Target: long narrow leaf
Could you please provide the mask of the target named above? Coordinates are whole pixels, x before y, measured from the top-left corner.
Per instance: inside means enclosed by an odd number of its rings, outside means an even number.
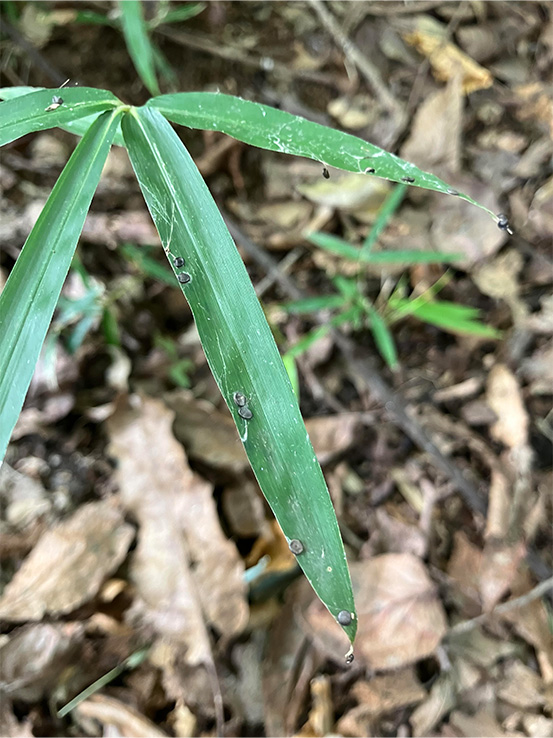
[[[93,125],[80,142],[63,171],[23,248],[0,296],[0,461],[3,457],[10,437],[20,411],[43,343],[95,190],[97,186],[115,131],[119,124],[117,112],[105,112]]]
[[[241,141],[264,149],[311,158],[327,165],[353,172],[370,174],[399,183],[403,182],[434,191],[456,195],[481,208],[497,219],[493,212],[468,196],[454,190],[446,183],[437,177],[362,139],[265,105],[218,93],[195,92],[161,95],[148,101],[147,105],[156,108],[172,121],[192,128],[221,131]]]
[[[207,360],[234,419],[256,477],[286,536],[298,553],[297,559],[316,592],[335,618],[345,610],[353,620],[344,629],[353,641],[357,625],[350,579],[345,554],[331,500],[319,465],[306,432],[295,396],[272,335],[244,265],[208,189],[186,149],[167,121],[157,110],[145,107],[124,116],[122,128],[130,157],[149,209],[174,269],[174,257],[186,260],[182,271],[191,278],[181,286],[191,307]],[[234,401],[237,391],[246,397],[246,411]]]
[[[77,136],[83,136],[98,116],[98,112],[75,120],[69,121],[59,125],[58,127]],[[11,100],[46,88],[30,87],[19,86],[21,87],[0,88],[0,100]],[[119,146],[125,146],[119,129],[115,135],[112,143]],[[54,89],[49,92],[53,95],[62,95],[61,90]]]
[[[315,245],[348,260],[372,264],[403,264],[407,265],[418,263],[452,263],[463,258],[463,254],[449,254],[441,252],[412,250],[384,251],[374,252],[361,249],[334,235],[318,232],[314,232],[306,235],[306,239]]]
[[[144,17],[142,4],[137,0],[120,0],[119,4],[122,28],[128,50],[139,76],[151,94],[159,94],[159,88],[155,72],[153,47],[148,34],[148,29]]]
[[[40,90],[11,99],[0,102],[0,146],[31,132],[62,126],[74,120],[115,108],[122,103],[110,92],[92,88],[81,88],[73,87],[60,90]],[[53,97],[59,97],[64,101],[57,108],[48,110],[52,105]]]

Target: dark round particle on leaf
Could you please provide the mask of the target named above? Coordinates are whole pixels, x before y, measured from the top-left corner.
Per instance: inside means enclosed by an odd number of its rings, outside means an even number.
[[[352,622],[352,617],[350,611],[343,610],[338,613],[337,618],[338,623],[343,626],[349,626]]]
[[[456,190],[452,188],[448,188],[447,193],[454,196],[459,196],[460,193]]]
[[[175,267],[176,268],[180,268],[184,266],[185,264],[185,260],[183,257],[179,256],[174,258],[173,263]]]
[[[61,105],[63,104],[63,100],[62,97],[56,95],[52,97],[52,104],[55,105]]]
[[[346,664],[350,664],[354,661],[354,657],[355,658],[353,653],[351,653],[347,655],[345,659],[346,663]]]
[[[233,399],[235,403],[238,407],[242,407],[246,405],[247,403],[247,399],[245,395],[241,392],[238,391],[233,394]]]
[[[238,408],[238,412],[239,416],[246,420],[252,419],[253,415],[253,414],[251,410],[246,405]]]
[[[299,555],[304,552],[304,547],[300,540],[295,539],[291,539],[289,543],[289,548],[291,552],[295,555]]]
[[[512,231],[509,224],[508,220],[505,214],[498,214],[497,219],[497,224],[500,229],[503,230],[512,235]]]
[[[186,284],[186,283],[190,282],[191,278],[189,274],[184,272],[183,272],[177,275],[177,277],[178,281],[182,284]]]
[[[415,182],[415,178],[411,177],[402,177],[401,180],[402,182],[409,183],[413,183]]]
[[[366,174],[372,174],[376,172],[375,168],[371,167],[369,167],[364,170],[365,175]]]
[[[328,169],[325,166],[323,169],[323,176],[325,179],[329,179],[330,178],[330,174]]]

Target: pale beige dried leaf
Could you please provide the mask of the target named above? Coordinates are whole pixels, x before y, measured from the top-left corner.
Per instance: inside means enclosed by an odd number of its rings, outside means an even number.
[[[118,735],[124,738],[162,738],[167,735],[137,710],[117,699],[100,694],[95,694],[79,704],[75,709],[75,717],[95,720],[104,728],[103,735],[110,735],[109,728],[115,728]]]
[[[530,358],[524,360],[521,367],[523,375],[531,382],[530,387],[531,393],[535,395],[547,395],[553,393],[553,341],[550,342],[535,350]]]
[[[50,694],[53,684],[57,683],[62,673],[76,659],[85,629],[80,623],[63,623],[61,624],[35,624],[20,628],[11,633],[8,640],[0,649],[0,691],[5,691],[11,698],[28,702],[35,702]]]
[[[394,711],[419,702],[425,698],[427,694],[417,678],[412,667],[396,671],[392,674],[375,676],[369,681],[359,681],[354,684],[351,691],[353,695],[368,714],[376,716]]]
[[[526,446],[528,442],[528,415],[524,405],[518,381],[509,368],[501,364],[496,364],[491,370],[488,378],[486,395],[487,403],[497,416],[498,420],[490,429],[491,435],[511,449],[518,447]]]
[[[462,90],[466,94],[482,89],[488,89],[493,83],[493,77],[489,71],[477,63],[452,43],[446,40],[444,36],[444,27],[429,16],[418,16],[417,21],[417,27],[411,32],[403,34],[403,38],[429,60],[436,79],[446,81],[459,74],[462,74]]]
[[[507,303],[512,313],[515,323],[526,322],[528,310],[525,303],[520,297],[520,288],[519,275],[523,265],[523,259],[519,252],[512,249],[501,254],[491,261],[483,264],[472,272],[472,278],[482,293],[496,299],[502,299]]]
[[[469,714],[459,711],[452,712],[449,722],[456,732],[453,734],[469,738],[472,736],[486,736],[489,738],[514,738],[518,736],[524,737],[522,733],[505,732],[497,720],[493,712],[493,706],[486,704],[474,714]]]
[[[441,674],[431,688],[430,694],[426,700],[416,707],[410,718],[410,723],[412,727],[413,735],[416,738],[429,735],[434,728],[441,720],[445,714],[449,712],[456,703],[456,690],[452,673],[446,672]]]
[[[506,664],[504,676],[497,689],[497,693],[500,698],[506,702],[519,708],[527,710],[540,707],[544,704],[543,681],[536,672],[518,660],[514,660]]]
[[[134,529],[124,522],[121,512],[108,500],[82,506],[77,512],[42,535],[37,544],[6,587],[0,602],[0,618],[12,621],[39,620],[46,614],[57,615],[70,612],[93,597],[99,590],[106,577],[114,571],[124,559],[134,535]]]
[[[446,631],[446,617],[435,587],[420,559],[410,554],[397,554],[393,553],[377,556],[369,560],[350,564],[350,568],[359,621],[354,654],[370,668],[386,670],[399,668],[426,657],[433,653]],[[347,644],[335,627],[335,622],[317,602],[313,601],[306,613],[306,617],[320,644],[331,658],[335,658]]]
[[[311,418],[306,421],[306,427],[319,462],[324,465],[346,450],[352,443],[359,425],[359,420],[357,414],[344,413],[333,415]]]
[[[210,623],[226,638],[235,635],[243,629],[248,615],[243,578],[243,566],[234,545],[222,534],[210,485],[190,470],[182,447],[172,434],[173,413],[161,402],[146,398],[136,399],[137,409],[121,409],[108,422],[112,453],[119,461],[116,474],[123,503],[139,522],[139,537],[131,572],[139,597],[134,608],[162,634],[188,646],[187,659],[193,664],[210,662],[210,648],[204,620]]]
[[[451,173],[458,172],[460,167],[460,140],[462,124],[462,98],[459,75],[451,78],[446,87],[428,96],[419,107],[410,128],[410,136],[400,150],[401,157],[414,163],[421,168],[433,170],[437,166],[443,166]],[[432,136],[428,135],[429,130],[433,131]]]
[[[491,479],[489,493],[489,501],[487,515],[485,537],[489,538],[504,539],[509,531],[509,525],[511,510],[512,498],[509,481],[505,475],[497,469],[492,468],[491,473]]]
[[[507,544],[500,541],[487,540],[485,544],[479,576],[479,588],[483,610],[487,612],[491,611],[506,593],[510,590],[526,552],[524,543]]]

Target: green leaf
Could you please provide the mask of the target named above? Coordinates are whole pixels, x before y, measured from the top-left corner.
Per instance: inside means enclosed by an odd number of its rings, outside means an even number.
[[[398,370],[399,364],[395,343],[392,335],[385,321],[375,308],[367,303],[366,310],[370,318],[370,325],[377,348],[384,359],[389,368],[393,371]]]
[[[75,87],[59,89],[43,89],[0,102],[0,146],[14,140],[31,132],[64,126],[75,120],[111,109],[121,105],[120,101],[110,92],[92,88],[82,88]],[[46,110],[52,103],[54,95],[63,98],[63,104],[53,110]],[[5,97],[8,90],[4,87],[0,92],[0,96]]]
[[[119,123],[117,112],[106,112],[97,120],[79,143],[59,178],[20,254],[0,297],[0,459],[3,458],[10,436],[19,414],[57,302],[109,150],[114,133]]]
[[[347,561],[331,501],[321,470],[306,432],[297,401],[263,312],[240,256],[206,185],[181,141],[161,114],[154,109],[145,107],[125,115],[122,127],[130,158],[152,216],[172,265],[174,256],[184,258],[186,271],[192,279],[181,286],[190,305],[209,365],[233,417],[256,477],[287,539],[301,541],[305,550],[296,558],[316,592],[335,618],[344,609],[352,614],[352,623],[344,628],[352,641],[355,635],[357,623]],[[236,391],[244,394],[253,416],[250,420],[242,419],[233,398]]]
[[[407,185],[397,185],[388,196],[379,211],[377,217],[362,246],[363,253],[369,253],[378,239],[380,235],[388,223],[390,219],[401,203],[407,190]]]
[[[137,0],[119,0],[119,8],[121,12],[121,20],[122,28],[128,50],[134,65],[142,81],[151,94],[159,95],[159,88],[155,73],[153,48],[148,33],[148,28],[144,18],[142,3]]]
[[[198,3],[188,3],[170,10],[164,14],[162,13],[149,24],[150,28],[155,28],[162,24],[166,25],[174,23],[183,22],[201,13],[206,7],[205,3],[200,2]]]
[[[309,313],[324,309],[331,309],[339,307],[343,305],[345,301],[341,295],[327,295],[315,297],[307,298],[287,303],[282,306],[285,311],[292,314],[300,314]]]
[[[306,234],[306,239],[318,247],[352,261],[374,264],[403,264],[407,265],[421,263],[449,263],[462,260],[463,254],[449,254],[441,252],[429,251],[407,250],[374,252],[361,249],[351,245],[346,241],[334,235],[318,232]]]
[[[94,113],[76,120],[67,122],[58,126],[59,128],[78,136],[83,136],[84,134],[96,119],[99,113]],[[11,88],[0,88],[0,99],[7,100],[11,100],[33,92],[45,89],[46,88],[22,87],[13,87]],[[121,132],[118,128],[113,140],[113,144],[120,146],[124,146]],[[62,95],[61,90],[50,90],[50,93]]]
[[[140,247],[134,244],[126,243],[119,248],[124,257],[135,264],[143,273],[172,287],[176,287],[178,283],[176,281],[173,273],[150,256],[151,249],[146,247]]]
[[[433,174],[426,172],[390,153],[353,135],[342,132],[268,106],[219,93],[196,92],[163,95],[149,100],[147,105],[156,108],[171,121],[196,129],[221,131],[241,141],[261,148],[304,157],[320,161],[322,165],[332,166],[351,172],[371,173],[379,177],[400,183],[405,181],[418,187],[448,194],[454,194],[486,211],[497,221],[495,214],[486,207],[464,194],[457,192]]]

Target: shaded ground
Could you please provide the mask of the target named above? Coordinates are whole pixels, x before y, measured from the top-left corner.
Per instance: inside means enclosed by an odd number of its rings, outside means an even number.
[[[457,335],[409,318],[392,326],[401,366],[395,374],[385,367],[367,327],[322,339],[298,359],[302,410],[333,497],[352,568],[360,621],[355,663],[346,667],[340,630],[311,594],[254,482],[235,429],[211,378],[181,293],[163,282],[164,257],[124,152],[112,151],[41,361],[0,475],[2,576],[0,662],[3,735],[321,735],[553,736],[553,656],[550,601],[543,597],[551,583],[551,483],[553,327],[552,202],[553,107],[547,74],[553,60],[552,6],[544,3],[212,3],[189,22],[160,26],[153,38],[170,63],[178,90],[220,89],[347,130],[390,149],[510,217],[512,237],[467,203],[411,188],[378,242],[378,249],[429,248],[465,254],[464,262],[449,275],[443,298],[482,309],[481,320],[503,333],[500,340]],[[310,295],[329,294],[335,275],[352,276],[351,264],[307,244],[305,230],[324,230],[360,244],[391,188],[376,177],[355,180],[334,170],[326,181],[319,164],[254,150],[221,136],[179,130],[232,227],[283,353],[327,315],[299,317],[281,309],[299,287]],[[108,89],[134,105],[147,100],[117,28],[77,23],[71,2],[3,5],[2,85],[59,85],[65,80]],[[57,131],[23,138],[4,150],[0,171],[3,188],[0,284],[4,282],[34,221],[75,143],[73,136]],[[417,265],[403,271],[363,270],[358,282],[384,316],[390,291],[403,273],[407,289],[417,295],[445,274],[442,267]],[[55,713],[87,686],[123,665],[101,689],[61,718]],[[79,3],[78,10],[113,11],[110,3]]]

